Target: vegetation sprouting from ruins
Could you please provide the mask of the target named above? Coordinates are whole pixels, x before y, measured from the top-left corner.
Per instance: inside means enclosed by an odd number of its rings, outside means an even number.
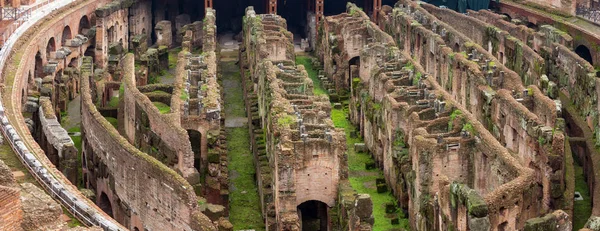
[[[589,189],[585,179],[584,170],[580,162],[576,156],[573,156],[574,161],[575,183],[575,192],[579,192],[584,200],[575,200],[573,204],[573,230],[577,230],[583,227],[592,213],[592,208],[591,197]]]
[[[344,109],[338,109],[332,108],[331,117],[335,127],[344,129],[346,134],[349,174],[349,181],[353,189],[360,194],[369,194],[373,203],[373,215],[376,220],[372,230],[379,231],[383,231],[395,229],[400,229],[409,230],[409,224],[407,216],[400,210],[395,211],[400,220],[400,225],[391,225],[390,214],[386,214],[386,204],[392,203],[396,205],[396,199],[390,192],[380,193],[377,192],[376,181],[379,178],[383,178],[383,172],[378,168],[366,170],[366,163],[373,163],[372,157],[366,153],[357,153],[354,149],[354,144],[364,142],[361,138],[350,135],[356,128],[347,117],[349,113],[347,106],[349,101],[344,101],[342,105],[345,105]],[[308,73],[317,73],[309,57],[305,57],[309,65],[304,64]],[[315,89],[321,88],[320,80],[315,77],[309,76],[314,80]],[[325,89],[322,94],[326,94]],[[306,56],[297,56],[303,58]]]
[[[260,200],[257,187],[254,179],[256,171],[253,162],[253,155],[250,148],[250,138],[248,126],[245,125],[241,127],[231,127],[226,129],[227,135],[227,149],[229,160],[228,165],[230,180],[230,221],[234,226],[235,230],[243,230],[247,229],[264,230],[264,224],[261,214]],[[235,65],[235,61],[220,62],[221,77],[225,93],[224,98],[226,114],[227,118],[245,118],[243,89],[241,85],[241,77],[239,72],[239,68]]]
[[[170,113],[170,106],[161,102],[153,102],[153,103],[158,109],[161,114],[165,114]]]
[[[349,174],[349,180],[352,188],[361,194],[369,194],[373,203],[373,214],[375,221],[373,228],[374,231],[383,231],[400,228],[405,230],[409,230],[409,224],[407,216],[400,210],[396,212],[400,220],[400,225],[392,225],[387,213],[385,205],[389,203],[395,203],[395,198],[390,192],[380,193],[377,192],[376,179],[383,178],[383,172],[378,168],[368,170],[364,168],[366,164],[374,161],[368,153],[357,153],[354,149],[354,144],[363,142],[362,138],[354,137],[349,133],[356,130],[355,126],[347,119],[348,111],[347,107],[344,109],[332,109],[331,116],[336,128],[344,128],[346,134]]]
[[[307,71],[308,75],[313,82],[313,93],[316,95],[323,95],[327,94],[327,91],[323,88],[321,83],[319,79],[318,78],[318,73],[316,69],[313,65],[312,59],[310,56],[302,55],[297,55],[296,58],[296,64],[299,65],[303,65]]]

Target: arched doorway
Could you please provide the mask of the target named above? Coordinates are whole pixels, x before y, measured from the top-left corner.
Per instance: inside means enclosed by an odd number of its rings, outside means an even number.
[[[63,30],[61,41],[61,45],[64,47],[67,41],[68,40],[72,39],[72,37],[71,28],[68,26],[66,26]]]
[[[303,231],[328,231],[329,224],[328,213],[328,207],[325,203],[318,201],[314,200],[310,200],[298,205],[297,209],[301,222],[301,226]]]
[[[201,168],[201,140],[202,136],[201,133],[195,130],[187,130],[188,136],[191,144],[192,150],[194,153],[194,166],[199,172]]]
[[[87,48],[84,53],[84,56],[91,57],[92,57],[92,62],[95,63],[95,47],[93,46],[91,46]]]
[[[594,65],[591,53],[589,49],[584,45],[580,45],[575,49],[575,53],[585,60],[589,62],[592,66]]]
[[[348,85],[349,88],[352,89],[352,82],[354,78],[360,78],[359,72],[360,70],[360,56],[356,56],[349,60],[348,64],[348,78],[346,81]]]
[[[113,217],[112,206],[110,201],[107,195],[106,195],[103,191],[100,197],[98,205],[102,210],[103,211],[110,216]]]
[[[44,77],[43,68],[43,61],[41,53],[38,51],[35,57],[35,61],[34,74],[35,78],[42,78]]]
[[[87,16],[83,16],[80,20],[79,24],[79,28],[78,33],[83,35],[87,34],[87,33],[91,27],[89,20]]]
[[[46,49],[46,59],[49,60],[51,56],[51,52],[55,52],[56,50],[56,43],[54,38],[53,37],[48,41]]]

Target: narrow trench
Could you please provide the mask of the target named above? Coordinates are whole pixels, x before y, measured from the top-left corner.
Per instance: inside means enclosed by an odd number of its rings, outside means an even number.
[[[357,153],[354,149],[354,143],[364,143],[362,138],[350,134],[357,129],[348,118],[348,101],[343,101],[343,109],[337,109],[332,107],[331,116],[336,128],[344,128],[346,135],[346,141],[348,157],[349,181],[353,189],[360,194],[370,194],[373,204],[373,215],[375,222],[372,230],[410,230],[408,219],[400,208],[392,213],[386,213],[386,204],[396,204],[396,198],[389,192],[378,193],[376,182],[377,178],[383,178],[383,171],[378,168],[367,170],[365,165],[374,161],[371,155],[364,153]],[[312,57],[304,53],[297,53],[296,59],[296,63],[304,65],[310,77],[314,83],[314,95],[328,94],[322,86],[318,77],[318,72],[311,62]],[[394,224],[391,222],[395,220]]]
[[[239,66],[236,65],[238,52],[235,50],[230,52],[223,52],[219,65],[224,95],[224,100],[226,120],[225,124],[227,135],[228,166],[230,183],[229,187],[230,195],[230,215],[229,219],[236,230],[240,230],[253,229],[258,231],[264,229],[264,223],[261,214],[261,207],[255,177],[254,159],[250,146],[250,138],[245,109],[244,96]]]

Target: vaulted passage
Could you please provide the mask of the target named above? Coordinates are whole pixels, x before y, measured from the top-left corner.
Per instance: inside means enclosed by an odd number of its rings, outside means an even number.
[[[303,231],[328,231],[328,211],[327,213],[328,208],[326,204],[320,201],[310,200],[299,205],[298,208],[299,217],[301,218],[301,226]]]
[[[575,51],[577,55],[578,55],[585,60],[589,62],[592,66],[594,65],[591,53],[589,49],[585,46],[583,45],[579,45],[576,49]]]
[[[200,171],[201,167],[201,138],[202,136],[200,132],[193,130],[187,130],[189,139],[192,147],[192,151],[194,152],[194,167]]]
[[[99,200],[98,205],[105,213],[112,217],[113,217],[112,208],[111,202],[105,193],[102,193]]]

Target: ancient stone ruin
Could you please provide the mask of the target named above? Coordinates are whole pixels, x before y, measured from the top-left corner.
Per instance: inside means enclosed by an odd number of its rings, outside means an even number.
[[[499,231],[517,230],[534,231],[600,230],[600,143],[599,68],[600,60],[600,3],[585,0],[455,1],[370,0],[248,1],[121,0],[37,1],[1,1],[0,49],[0,230],[161,230],[212,231],[255,230],[283,231],[456,230]]]

